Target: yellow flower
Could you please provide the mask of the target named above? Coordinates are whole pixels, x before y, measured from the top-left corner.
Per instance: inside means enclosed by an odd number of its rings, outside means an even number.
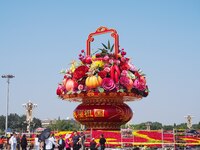
[[[92,57],[92,60],[95,60],[96,58],[96,56],[94,54]]]
[[[74,59],[71,64],[70,71],[73,73],[75,71],[76,67],[76,61]]]
[[[104,65],[104,62],[100,60],[96,61],[93,61],[91,65],[91,68],[94,69],[101,67],[105,66]]]

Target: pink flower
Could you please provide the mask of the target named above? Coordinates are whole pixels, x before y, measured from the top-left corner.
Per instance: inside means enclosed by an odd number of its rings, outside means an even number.
[[[137,71],[136,67],[132,64],[130,63],[128,63],[130,67],[130,70],[133,71]]]
[[[109,61],[110,64],[113,64],[114,61],[111,59]]]
[[[120,77],[120,84],[126,87],[127,86],[129,85],[129,80],[131,79],[127,78],[129,77],[124,76]]]
[[[110,91],[114,89],[116,87],[114,82],[113,79],[109,78],[104,78],[102,82],[102,86],[106,91]]]
[[[127,76],[128,72],[125,70],[124,69],[121,73],[121,76]]]
[[[78,85],[78,90],[83,90],[84,86],[81,84]]]
[[[131,90],[133,87],[133,82],[130,78],[126,76],[122,76],[120,79],[120,84],[121,84],[125,87],[126,87],[127,90]]]
[[[105,62],[106,61],[109,60],[109,56],[107,55],[105,56],[104,57]]]
[[[118,64],[116,65],[120,64],[120,60],[115,59],[113,60],[114,64]]]
[[[109,67],[106,67],[105,66],[104,71],[109,73],[110,72],[110,68]]]
[[[139,90],[144,91],[146,89],[146,85],[144,81],[142,80],[136,79],[133,84],[133,86]]]
[[[122,57],[121,60],[122,62],[126,62],[126,58],[124,57]]]

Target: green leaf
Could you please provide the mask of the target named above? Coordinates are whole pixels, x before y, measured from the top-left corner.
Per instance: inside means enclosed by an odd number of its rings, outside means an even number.
[[[66,93],[68,94],[72,94],[72,91],[71,90]]]
[[[110,49],[110,41],[108,39],[108,49]]]
[[[99,92],[102,93],[104,92],[104,89],[100,87],[98,87]]]
[[[122,92],[123,94],[124,90],[125,89],[121,89],[119,90],[118,91],[118,92]]]
[[[75,93],[79,94],[81,93],[81,90],[80,90]]]
[[[62,69],[60,72],[60,74],[65,74],[66,72],[66,70]]]
[[[108,53],[108,52],[105,48],[104,50],[103,48],[102,53]]]
[[[102,43],[102,44],[106,50],[107,49],[108,49],[106,45]]]
[[[114,44],[113,44],[110,50],[110,52],[112,52],[114,47]]]
[[[136,78],[134,74],[130,71],[128,71],[128,75],[131,79],[135,79]]]
[[[100,49],[99,49],[92,54],[92,55],[96,54],[99,50],[102,50]]]

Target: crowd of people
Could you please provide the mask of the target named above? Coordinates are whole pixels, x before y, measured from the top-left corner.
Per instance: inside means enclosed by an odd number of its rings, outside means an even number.
[[[6,143],[3,139],[3,137],[1,137],[0,142],[0,150],[5,150],[3,149],[10,150],[26,150],[30,149],[39,150],[55,150],[53,149],[62,150],[104,150],[105,148],[106,139],[105,139],[103,134],[100,135],[100,137],[99,141],[98,141],[93,138],[91,138],[89,145],[85,146],[85,142],[86,138],[84,133],[83,132],[77,133],[79,132],[75,131],[71,134],[66,134],[65,136],[61,135],[58,136],[60,137],[55,138],[54,134],[49,134],[51,135],[47,138],[42,140],[39,135],[35,135],[33,143],[34,143],[34,146],[29,146],[26,134],[23,134],[22,136],[19,134],[13,133],[8,139],[7,137]]]

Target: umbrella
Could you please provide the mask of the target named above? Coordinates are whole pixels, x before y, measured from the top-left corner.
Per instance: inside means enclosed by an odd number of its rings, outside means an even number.
[[[43,141],[48,138],[49,138],[50,134],[51,134],[51,130],[48,128],[44,130],[43,130],[39,136],[39,140]]]

